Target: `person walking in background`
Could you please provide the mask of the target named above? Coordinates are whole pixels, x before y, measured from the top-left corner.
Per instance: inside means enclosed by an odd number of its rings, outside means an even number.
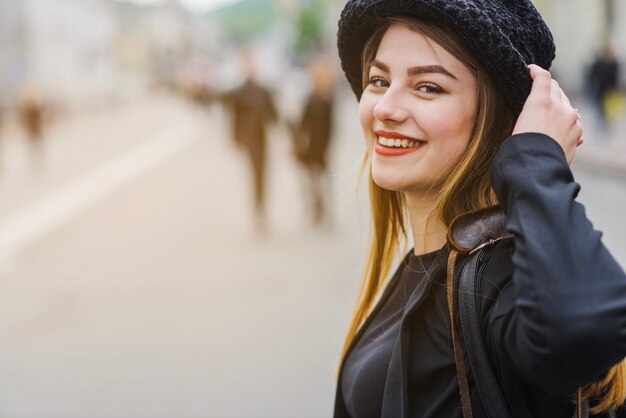
[[[39,166],[43,158],[43,141],[44,119],[44,111],[43,104],[39,95],[35,89],[29,86],[25,86],[21,91],[19,97],[19,115],[20,121],[26,134],[31,151],[32,157]]]
[[[267,131],[270,125],[276,122],[277,116],[271,93],[255,80],[255,65],[251,51],[243,51],[241,57],[241,62],[244,73],[244,80],[239,86],[223,95],[224,103],[231,116],[231,128],[233,138],[238,149],[245,153],[250,164],[253,180],[253,194],[255,225],[257,232],[262,233],[266,232],[266,141]]]
[[[333,99],[334,85],[329,60],[321,57],[312,60],[309,66],[309,72],[312,83],[312,89],[305,101],[300,123],[292,128],[294,154],[305,170],[307,177],[307,187],[314,226],[319,225],[327,215],[327,209],[324,201],[327,195],[330,184],[324,179],[328,164],[327,157],[333,126]]]
[[[608,128],[608,108],[607,97],[618,87],[619,75],[619,64],[613,51],[609,43],[607,41],[596,56],[590,67],[588,77],[588,86],[592,102],[602,129]]]

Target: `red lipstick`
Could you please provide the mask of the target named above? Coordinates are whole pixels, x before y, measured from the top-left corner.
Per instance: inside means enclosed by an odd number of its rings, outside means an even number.
[[[405,135],[400,133],[381,130],[374,131],[377,136],[392,139],[405,139],[415,141],[424,142],[419,140]]]
[[[386,156],[398,156],[408,154],[416,151],[422,148],[426,143],[426,142],[395,132],[389,132],[380,130],[375,132],[377,135],[374,151],[378,154]],[[378,137],[381,137],[389,139],[405,139],[415,143],[415,146],[406,148],[402,147],[395,147],[387,146],[383,145],[378,142]]]

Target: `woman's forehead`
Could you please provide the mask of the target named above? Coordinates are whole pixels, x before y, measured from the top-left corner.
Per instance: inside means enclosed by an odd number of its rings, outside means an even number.
[[[401,23],[393,23],[386,31],[382,38],[376,53],[375,59],[383,62],[390,67],[397,66],[405,66],[407,67],[429,65],[439,65],[444,66],[450,72],[456,71],[458,73],[467,74],[471,73],[470,69],[441,45],[431,38]]]

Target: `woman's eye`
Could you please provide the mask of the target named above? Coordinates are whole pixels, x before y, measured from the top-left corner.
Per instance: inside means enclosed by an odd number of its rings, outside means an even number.
[[[374,76],[369,78],[369,84],[375,87],[382,88],[389,87],[389,83],[384,79],[382,77]]]
[[[417,86],[416,90],[420,91],[420,92],[433,94],[436,93],[442,93],[443,89],[437,85],[428,83],[424,84],[422,84],[418,86]]]

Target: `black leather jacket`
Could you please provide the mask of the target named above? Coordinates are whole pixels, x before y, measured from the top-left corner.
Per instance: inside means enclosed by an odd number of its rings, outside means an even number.
[[[513,136],[505,141],[496,155],[492,167],[492,182],[502,208],[508,217],[507,231],[514,236],[494,244],[493,251],[483,273],[481,288],[484,327],[486,331],[486,348],[504,395],[514,418],[547,417],[571,417],[574,409],[571,397],[578,387],[602,378],[608,369],[626,356],[626,275],[601,241],[601,233],[595,230],[585,215],[584,207],[575,201],[580,187],[575,183],[561,147],[553,139],[541,134],[528,133]],[[382,416],[392,418],[410,416],[409,399],[419,399],[421,393],[411,393],[407,380],[408,370],[420,367],[425,358],[415,358],[405,344],[415,315],[441,315],[441,312],[425,312],[410,308],[410,304],[420,305],[420,295],[410,295],[403,323],[398,348],[400,361],[390,364],[386,378]],[[444,399],[420,399],[420,403],[449,403],[453,414],[446,413],[445,418],[460,416],[460,400],[457,395]],[[474,417],[485,417],[471,375],[469,381]],[[347,417],[340,385],[338,384],[334,417]],[[434,408],[431,417],[445,417]],[[428,345],[428,335],[416,338]],[[456,270],[457,281],[462,267],[462,259]]]

